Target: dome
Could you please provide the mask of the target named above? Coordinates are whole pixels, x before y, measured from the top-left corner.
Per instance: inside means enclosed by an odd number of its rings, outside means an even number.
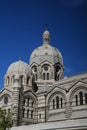
[[[18,61],[17,61],[13,63],[9,66],[7,70],[7,74],[19,74],[23,73],[28,74],[29,72],[29,65],[27,63],[20,60]]]
[[[30,64],[34,63],[33,62],[37,63],[37,64],[42,62],[46,60],[47,60],[53,64],[58,63],[58,62],[62,64],[63,66],[63,59],[61,54],[59,50],[56,48],[49,45],[43,45],[45,46],[41,46],[35,49],[32,53],[30,57]]]
[[[50,35],[49,31],[46,30],[43,34],[43,45],[35,49],[32,53],[30,57],[30,65],[34,62],[38,64],[40,64],[46,60],[53,64],[53,65],[59,62],[62,66],[63,64],[63,60],[62,56],[60,52],[57,48],[54,47],[49,44],[50,42]]]

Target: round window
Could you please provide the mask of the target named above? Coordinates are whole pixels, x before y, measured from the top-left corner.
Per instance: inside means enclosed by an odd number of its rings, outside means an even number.
[[[48,66],[45,66],[44,69],[46,72],[48,70]]]
[[[4,103],[7,104],[8,103],[8,99],[7,95],[4,99]]]

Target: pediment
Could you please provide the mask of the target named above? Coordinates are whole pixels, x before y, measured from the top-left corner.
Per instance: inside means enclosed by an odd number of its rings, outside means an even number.
[[[29,66],[35,65],[38,66],[38,63],[34,62],[31,62],[33,63]]]
[[[36,100],[36,95],[32,90],[28,90],[24,92],[24,97],[26,98],[30,97]]]
[[[45,63],[53,64],[48,60],[44,59],[41,63],[43,65]]]
[[[70,88],[69,89],[69,90],[76,87],[81,86],[86,86],[87,83],[83,81],[79,80],[77,81],[76,81],[73,83],[72,84]]]
[[[0,96],[5,95],[3,94],[7,94],[11,95],[12,93],[13,92],[6,88],[3,88],[0,92]]]
[[[66,90],[58,86],[54,86],[49,92],[48,95],[52,93],[57,92],[65,93],[66,91]]]

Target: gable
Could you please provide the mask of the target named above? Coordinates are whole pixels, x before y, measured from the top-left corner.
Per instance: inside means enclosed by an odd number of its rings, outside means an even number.
[[[75,88],[81,86],[86,86],[87,84],[87,83],[80,80],[76,81],[75,81],[68,90],[69,91],[73,88]]]

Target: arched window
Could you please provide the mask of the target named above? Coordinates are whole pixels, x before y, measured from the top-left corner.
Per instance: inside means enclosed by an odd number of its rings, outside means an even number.
[[[31,107],[33,107],[34,103],[32,100]]]
[[[25,109],[23,109],[23,117],[25,117]]]
[[[85,104],[87,104],[87,94],[85,94]]]
[[[76,105],[77,107],[78,103],[78,97],[79,96],[75,95]]]
[[[33,110],[31,110],[31,119],[33,119]]]
[[[61,109],[63,106],[63,100],[64,99],[60,98],[61,104]]]
[[[33,87],[34,92],[36,92],[38,89],[36,82],[35,84],[34,82]]]
[[[19,103],[21,100],[21,94],[19,94]]]
[[[30,99],[28,97],[27,102],[27,106],[29,106],[29,101]]]
[[[27,85],[29,85],[29,77],[27,77]]]
[[[83,93],[81,91],[79,94],[80,101],[80,105],[83,105]]]
[[[49,80],[49,73],[47,73],[47,80]]]
[[[55,69],[55,80],[58,81],[59,80],[60,72],[61,68],[58,66],[56,66]]]
[[[39,119],[41,119],[41,112],[39,115]]]
[[[10,82],[10,78],[8,77],[7,77],[7,84],[8,86]]]
[[[45,80],[45,73],[43,73],[43,80]]]
[[[11,78],[11,83],[14,83],[15,82],[15,78],[14,74]]]
[[[35,65],[32,67],[34,72],[37,72],[37,66]]]
[[[55,109],[55,100],[53,98],[52,103],[53,101],[53,109]]]
[[[27,110],[27,118],[29,118],[29,110]]]
[[[59,97],[57,95],[56,100],[56,108],[59,108]]]
[[[23,79],[24,79],[23,75],[21,76],[20,77],[20,84],[23,85]]]
[[[25,107],[25,100],[24,98],[23,104]]]

